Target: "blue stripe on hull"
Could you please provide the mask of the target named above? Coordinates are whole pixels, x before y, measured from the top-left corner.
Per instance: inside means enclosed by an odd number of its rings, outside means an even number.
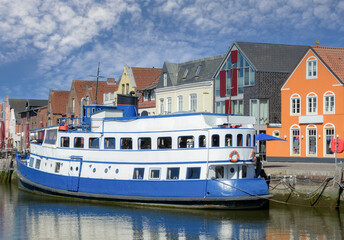
[[[249,193],[256,195],[264,195],[269,194],[267,185],[263,179],[255,179],[215,180],[176,180],[172,181],[164,180],[159,181],[141,180],[129,180],[101,179],[83,178],[63,176],[56,174],[46,173],[26,166],[17,160],[17,166],[22,176],[31,181],[51,188],[92,194],[113,195],[129,196],[148,197],[179,197],[183,198],[194,197],[232,197],[251,196]]]

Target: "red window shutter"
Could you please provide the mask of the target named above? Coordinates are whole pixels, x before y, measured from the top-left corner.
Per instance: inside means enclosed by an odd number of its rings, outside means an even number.
[[[220,96],[222,97],[226,96],[226,86],[227,72],[226,70],[222,70],[221,72],[220,70]]]
[[[231,109],[230,110],[229,100],[225,100],[225,114],[229,114],[229,112]]]
[[[233,69],[231,69],[231,74],[232,78],[231,83],[232,81],[231,95],[237,95],[238,90],[237,87],[237,69],[235,68]]]
[[[231,61],[232,63],[236,63],[237,62],[237,58],[238,52],[237,50],[233,50],[232,52],[231,50]]]

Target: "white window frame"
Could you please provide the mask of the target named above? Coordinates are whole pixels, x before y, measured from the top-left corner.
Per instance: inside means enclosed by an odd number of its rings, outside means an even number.
[[[300,116],[301,114],[301,98],[299,94],[293,94],[290,98],[290,116]],[[294,109],[298,109],[296,108],[298,107],[294,108],[295,104],[294,106],[294,101],[295,101],[297,100],[299,101],[298,106],[299,110],[297,114],[296,110],[295,112]]]
[[[257,110],[256,108],[258,116],[254,116],[258,119],[256,119],[256,124],[263,125],[267,124],[268,122],[269,124],[269,100],[267,99],[250,99],[250,116],[253,116],[252,113],[253,115],[252,111],[253,109],[252,104],[253,106],[252,101],[257,101]],[[261,102],[262,100],[266,100],[267,102],[267,123],[261,123],[261,110],[260,105],[261,107]],[[242,104],[244,104],[243,100],[242,99]],[[241,113],[244,114],[244,113],[245,112]],[[233,110],[233,107],[232,108]]]
[[[301,156],[301,140],[302,138],[301,133],[301,129],[299,125],[298,125],[295,124],[290,127],[290,156]],[[295,131],[299,131],[299,153],[297,154],[293,153],[293,135],[294,137],[293,133],[294,129]]]
[[[308,125],[306,128],[306,156],[315,157],[317,156],[318,149],[317,148],[318,141],[318,137],[317,133],[318,135],[317,127],[314,125]],[[316,132],[315,137],[316,141],[315,143],[316,149],[315,154],[310,154],[309,151],[309,143],[310,145],[309,138],[309,130],[315,130]]]
[[[307,95],[306,107],[307,115],[317,115],[318,113],[318,99],[317,94],[316,94],[313,92]],[[315,99],[315,111],[313,112],[314,111],[309,111],[309,107],[310,101],[312,101],[312,105],[314,105],[314,101],[311,100],[314,99]],[[314,108],[314,106],[311,107]]]
[[[75,113],[75,98],[72,98],[72,113]]]
[[[148,101],[149,99],[149,95],[148,91],[144,91],[144,95],[143,93],[144,97],[143,95],[143,101]]]
[[[177,97],[177,111],[179,112],[183,111],[183,97],[184,96],[180,95],[178,96]]]
[[[335,95],[332,91],[329,91],[325,92],[325,93],[323,97],[323,114],[335,114]],[[328,101],[327,98],[332,98],[333,96],[333,110],[331,111],[326,111],[326,105]]]
[[[333,129],[333,133],[334,139],[336,135],[335,128],[334,124],[330,123],[328,123],[324,125],[323,130],[323,156],[326,157],[333,157],[334,155],[334,153],[330,154],[327,154],[326,151],[326,138],[328,135],[327,136],[326,131],[331,129],[332,131]]]
[[[159,114],[164,114],[164,98],[160,98],[159,101]]]
[[[197,98],[197,94],[195,93],[193,93],[189,95],[189,110],[193,112],[197,112],[197,104],[198,106]]]
[[[311,57],[309,57],[306,62],[306,79],[313,79],[317,78],[318,72],[318,63],[317,59],[313,56]],[[316,67],[315,74],[314,73],[314,65],[315,63],[315,69]],[[309,68],[311,67],[312,71],[311,69],[311,74],[309,74],[310,70]],[[311,62],[311,66],[309,66],[310,64]]]
[[[156,95],[154,90],[152,90],[151,93],[151,100],[155,100],[156,99]]]
[[[166,87],[167,85],[167,73],[163,73],[163,86]]]
[[[172,113],[172,97],[167,97],[166,106],[167,113]]]

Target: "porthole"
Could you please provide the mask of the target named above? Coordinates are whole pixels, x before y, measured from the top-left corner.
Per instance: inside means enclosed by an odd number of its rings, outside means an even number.
[[[73,171],[73,167],[71,165],[70,170]]]
[[[96,171],[96,168],[93,168],[93,173],[97,172]]]
[[[115,172],[117,175],[119,173],[119,169],[116,169]]]
[[[234,173],[235,169],[234,171],[234,168],[230,168],[230,172],[233,173]]]
[[[76,167],[76,171],[78,171],[78,167]]]
[[[103,171],[106,173],[108,173],[108,169],[107,168]]]

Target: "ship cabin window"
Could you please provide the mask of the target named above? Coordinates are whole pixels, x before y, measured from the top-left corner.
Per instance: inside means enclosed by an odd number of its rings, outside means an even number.
[[[60,146],[63,147],[69,147],[70,141],[69,137],[61,137]]]
[[[99,148],[99,138],[89,138],[89,148]]]
[[[172,146],[172,138],[170,137],[159,137],[158,140],[158,149],[170,149]]]
[[[166,179],[168,180],[172,180],[172,179],[174,180],[179,179],[179,174],[180,168],[168,168],[167,171],[167,175]]]
[[[247,166],[243,165],[242,168],[242,178],[246,178],[247,174]]]
[[[143,179],[144,175],[144,168],[134,168],[133,180],[134,179]]]
[[[41,160],[40,159],[36,159],[35,169],[36,167],[36,169],[40,169]]]
[[[82,137],[75,137],[74,140],[74,148],[84,148],[84,138]]]
[[[207,147],[206,146],[206,139],[205,135],[201,135],[200,137],[199,135],[199,148]]]
[[[160,169],[151,169],[150,172],[150,179],[160,179]]]
[[[54,144],[56,143],[57,135],[57,129],[49,129],[51,130],[46,130],[45,138],[44,143],[47,144]]]
[[[29,166],[32,167],[33,167],[34,163],[34,158],[31,157],[29,162]]]
[[[227,146],[231,147],[233,142],[232,139],[232,134],[226,134],[225,137],[225,146]]]
[[[132,149],[132,138],[121,138],[121,149]]]
[[[220,179],[224,178],[224,167],[222,166],[216,166],[215,168],[215,172],[216,178],[222,178]]]
[[[115,146],[115,138],[105,138],[104,141],[104,148],[107,149],[113,149],[117,148]]]
[[[138,141],[139,149],[151,149],[151,138],[139,138]]]
[[[219,135],[215,134],[217,135],[212,135],[212,147],[219,147],[220,146]]]
[[[181,148],[194,148],[194,137],[192,136],[180,136],[182,137],[178,137],[178,147]]]
[[[246,139],[246,146],[251,146],[251,135],[249,134],[247,134]]]
[[[200,174],[201,168],[199,167],[189,167],[188,169],[187,167],[187,172],[186,179],[198,179],[200,178]]]
[[[55,173],[59,173],[60,171],[61,163],[60,162],[56,162],[55,169]]]
[[[238,134],[237,137],[237,146],[243,146],[243,135],[242,134]]]

